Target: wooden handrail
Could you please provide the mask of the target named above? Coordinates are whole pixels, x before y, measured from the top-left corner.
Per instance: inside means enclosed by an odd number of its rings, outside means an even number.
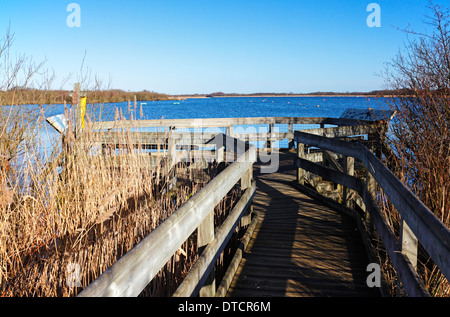
[[[306,144],[360,160],[382,189],[409,227],[447,279],[450,279],[450,230],[399,180],[383,165],[381,161],[362,144],[358,142],[347,142],[303,132],[295,131],[295,140],[299,145]],[[307,161],[301,157],[295,161],[297,167],[310,171],[356,191],[363,197],[368,212],[372,214],[375,225],[382,238],[389,255],[401,278],[407,292],[412,295],[426,295],[423,284],[417,281],[417,277],[411,277],[411,272],[407,272],[407,268],[412,269],[407,257],[401,256],[401,244],[393,234],[379,211],[376,203],[366,187],[358,183],[355,178],[344,174]],[[409,283],[412,278],[416,283]]]
[[[212,269],[221,253],[225,247],[231,236],[252,199],[256,190],[256,184],[253,180],[251,187],[247,188],[239,201],[216,233],[214,239],[205,249],[201,254],[195,265],[189,272],[173,296],[176,297],[180,297],[197,296],[201,287]]]
[[[245,146],[245,150],[235,162],[230,165],[185,203],[139,243],[98,277],[95,281],[88,285],[78,296],[83,297],[106,296],[136,296],[140,293],[180,247],[189,237],[204,221],[214,208],[227,194],[239,180],[248,176],[256,159],[256,153],[255,146]],[[244,194],[245,199],[249,198],[251,189]],[[238,147],[243,144],[237,141]],[[245,201],[245,206],[250,202]]]
[[[321,128],[306,129],[311,133],[332,137],[344,137],[352,135],[370,134],[378,132],[380,121],[365,121],[341,118],[303,117],[249,117],[247,118],[223,118],[189,119],[141,120],[124,120],[100,122],[92,122],[92,128],[97,134],[97,142],[105,148],[116,148],[129,144],[130,140],[134,143],[134,147],[140,147],[146,149],[158,148],[163,149],[169,148],[169,142],[176,143],[186,149],[190,146],[197,147],[217,133],[216,129],[226,129],[226,135],[249,142],[260,141],[265,142],[265,146],[268,150],[275,148],[275,141],[288,140],[288,147],[292,148],[294,144],[294,124],[305,125],[311,124],[320,126]],[[164,128],[164,132],[157,132],[135,131],[141,128],[152,128],[159,129]],[[288,131],[280,132],[276,125],[284,125],[288,125]],[[259,128],[255,129],[255,125],[267,125],[267,132],[261,132]],[[246,128],[242,131],[235,131],[235,126],[246,125],[253,128]],[[200,132],[182,131],[186,129],[201,128]],[[325,128],[326,125],[336,125],[338,126]]]
[[[195,128],[200,125],[205,128],[214,127],[228,127],[234,125],[247,125],[270,124],[323,124],[348,126],[361,125],[366,125],[371,123],[375,123],[375,121],[365,121],[352,119],[320,117],[241,117],[237,118],[209,118],[187,119],[172,119],[150,120],[125,120],[109,121],[91,122],[93,130],[107,130],[125,128],[159,127]]]

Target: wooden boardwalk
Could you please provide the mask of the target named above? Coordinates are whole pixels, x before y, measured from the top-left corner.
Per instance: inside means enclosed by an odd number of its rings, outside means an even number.
[[[354,219],[332,209],[323,203],[300,192],[290,184],[297,177],[293,162],[294,152],[290,152],[280,152],[280,167],[276,173],[260,174],[260,164],[255,164],[254,171],[257,182],[257,189],[254,200],[254,211],[260,215],[260,219],[247,248],[227,296],[238,297],[246,297],[343,296],[380,296],[380,290],[366,286],[366,279],[369,273],[365,271],[369,261]]]

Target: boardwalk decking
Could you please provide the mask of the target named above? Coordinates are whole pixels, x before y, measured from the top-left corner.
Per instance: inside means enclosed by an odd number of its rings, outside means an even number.
[[[254,200],[254,210],[260,214],[260,220],[247,248],[227,296],[238,297],[242,296],[250,297],[331,296],[380,296],[379,291],[366,285],[368,259],[354,219],[330,208],[321,202],[309,197],[295,189],[291,184],[297,175],[293,165],[293,152],[280,152],[280,167],[276,173],[268,174],[259,174],[259,165],[255,163],[255,178],[257,182],[257,189]]]

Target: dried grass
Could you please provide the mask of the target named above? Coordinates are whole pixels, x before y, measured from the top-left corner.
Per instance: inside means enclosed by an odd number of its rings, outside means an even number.
[[[3,158],[0,174],[0,296],[74,296],[146,236],[217,173],[217,167],[211,166],[205,170],[195,170],[184,164],[178,164],[171,172],[161,163],[154,167],[149,166],[149,154],[131,149],[136,141],[124,132],[124,136],[129,142],[125,148],[102,155],[95,147],[95,136],[89,125],[77,139],[70,129],[66,134],[62,152],[59,144],[51,157],[44,162],[38,152],[40,144],[38,138],[29,138],[26,152],[9,159]],[[142,294],[146,296],[168,296],[173,293],[198,256],[194,234],[172,258]],[[232,195],[216,208],[217,226],[237,197]],[[176,174],[177,185],[169,191],[169,185]],[[2,134],[0,140],[8,140],[10,136]],[[16,119],[10,116],[10,122]]]

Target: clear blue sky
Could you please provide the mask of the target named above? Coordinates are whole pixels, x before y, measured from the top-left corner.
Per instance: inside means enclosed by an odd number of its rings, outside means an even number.
[[[416,30],[424,31],[423,19],[427,12],[428,0],[333,0],[329,1],[311,0],[162,0],[130,1],[76,0],[0,0],[0,38],[9,26],[15,34],[14,51],[32,56],[35,61],[47,59],[46,66],[54,70],[57,76],[55,88],[59,87],[64,76],[74,73],[65,88],[69,88],[75,81],[86,51],[85,65],[106,84],[111,80],[111,87],[134,91],[147,90],[171,94],[208,93],[217,91],[243,93],[264,92],[290,92],[301,93],[319,91],[368,91],[382,88],[383,80],[377,74],[383,70],[383,64],[395,56],[405,39],[405,34],[396,29],[412,25]],[[366,21],[369,14],[365,9],[372,2],[378,3],[381,9],[381,27],[368,28]],[[70,13],[65,10],[71,2],[79,3],[81,27],[68,28],[66,21]],[[448,0],[435,0],[437,4],[448,6]]]

